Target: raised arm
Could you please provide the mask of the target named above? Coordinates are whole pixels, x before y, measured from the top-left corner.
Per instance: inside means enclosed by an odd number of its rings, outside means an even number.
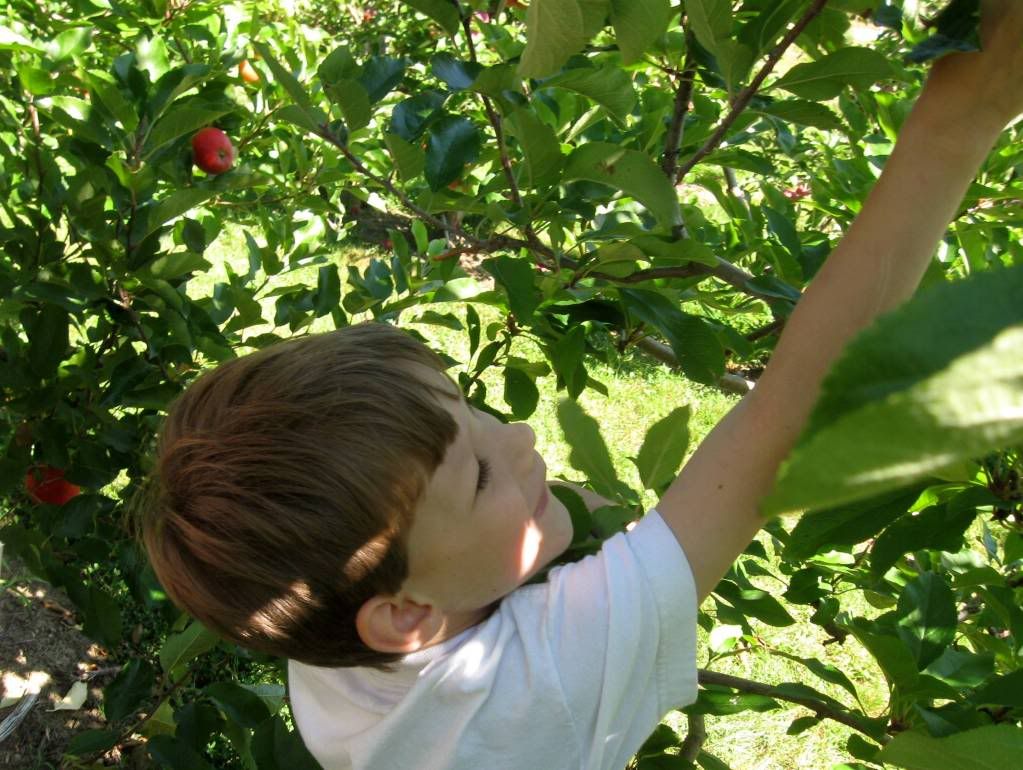
[[[984,53],[953,54],[936,63],[883,171],[855,222],[814,278],[795,309],[758,384],[708,435],[656,507],[687,553],[701,603],[764,524],[757,505],[771,489],[779,467],[796,442],[818,397],[821,381],[848,341],[881,313],[894,308],[912,295],[977,171],[1006,125],[1023,110],[1023,0],[986,0],[984,7]]]

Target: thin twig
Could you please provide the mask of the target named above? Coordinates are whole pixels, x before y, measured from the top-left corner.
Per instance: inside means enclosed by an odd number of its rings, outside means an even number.
[[[662,167],[668,179],[674,179],[677,173],[678,157],[684,131],[684,121],[688,112],[694,86],[696,70],[694,37],[691,28],[687,28],[685,37],[686,43],[686,55],[680,82],[676,90],[672,121],[667,132],[662,160]]]
[[[753,80],[736,98],[729,113],[705,144],[680,168],[675,178],[675,185],[681,184],[687,174],[705,157],[719,146],[730,128],[746,108],[763,83],[786,51],[811,21],[819,15],[827,4],[828,0],[813,0],[812,5],[775,48]]]

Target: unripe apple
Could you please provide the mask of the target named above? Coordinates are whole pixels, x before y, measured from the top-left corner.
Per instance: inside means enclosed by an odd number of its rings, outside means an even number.
[[[240,78],[246,82],[252,84],[258,83],[261,79],[258,72],[246,58],[239,63],[238,70]]]
[[[29,469],[25,478],[25,488],[29,495],[35,502],[60,506],[82,493],[79,487],[66,481],[63,470],[46,465],[39,465]]]
[[[235,150],[226,133],[220,129],[213,127],[207,127],[196,133],[192,139],[192,147],[195,164],[208,174],[220,174],[229,170],[233,165],[235,157]]]

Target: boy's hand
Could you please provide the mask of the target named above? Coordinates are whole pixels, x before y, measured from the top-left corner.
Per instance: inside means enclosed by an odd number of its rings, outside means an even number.
[[[963,128],[968,130],[977,126],[976,121],[991,121],[991,128],[999,131],[1023,112],[1023,0],[982,0],[981,35],[983,51],[949,54],[934,63],[920,99],[929,102],[952,118],[961,117]]]

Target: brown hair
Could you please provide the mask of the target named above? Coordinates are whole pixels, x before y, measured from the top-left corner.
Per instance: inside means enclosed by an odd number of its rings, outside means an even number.
[[[355,613],[373,595],[397,593],[408,574],[407,538],[415,504],[457,433],[457,423],[430,392],[444,392],[414,377],[407,363],[416,362],[443,372],[446,364],[437,354],[406,333],[382,323],[372,322],[290,340],[223,363],[200,377],[172,404],[158,439],[155,463],[135,509],[141,539],[158,579],[174,602],[216,633],[247,648],[320,666],[369,666],[386,671],[402,654],[377,652],[364,645],[356,630]]]

